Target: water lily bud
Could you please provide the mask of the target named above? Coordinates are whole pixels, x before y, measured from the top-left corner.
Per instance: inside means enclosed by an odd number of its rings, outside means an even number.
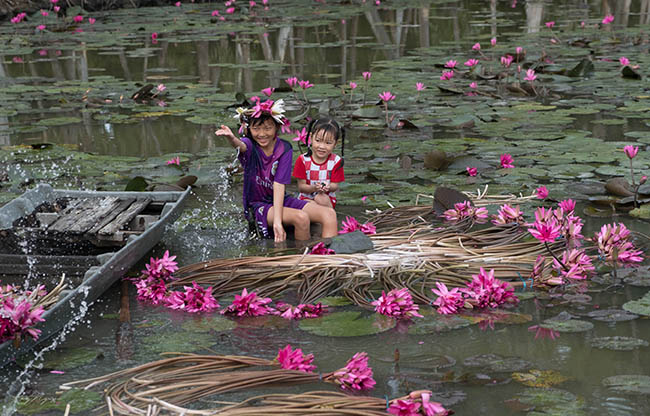
[[[639,184],[642,185],[646,182],[648,177],[645,175],[640,178]]]

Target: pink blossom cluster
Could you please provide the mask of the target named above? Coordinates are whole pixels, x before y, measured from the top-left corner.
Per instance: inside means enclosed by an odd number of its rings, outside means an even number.
[[[254,113],[250,116],[253,118],[259,118],[262,114],[266,113],[267,114],[272,114],[271,108],[273,107],[274,101],[272,100],[267,100],[263,102],[258,98],[257,102],[256,100],[256,105],[252,108],[253,112]]]
[[[507,283],[495,278],[493,269],[487,272],[481,267],[478,275],[472,275],[473,280],[468,283],[466,288],[454,288],[449,290],[444,283],[436,282],[437,288],[431,291],[439,297],[432,303],[438,307],[438,313],[443,314],[451,314],[456,313],[468,303],[479,308],[495,308],[506,303],[511,304],[516,304],[519,300],[514,294],[514,289],[509,287]]]
[[[280,301],[276,303],[276,308],[273,314],[279,315],[284,318],[290,320],[308,318],[316,318],[322,316],[327,307],[319,303],[315,304],[300,304],[295,307],[289,304]]]
[[[25,19],[27,15],[26,14],[25,12],[20,12],[22,13],[18,13],[17,15],[10,19],[11,23],[15,24],[19,23]]]
[[[487,221],[488,217],[488,212],[486,208],[482,207],[477,208],[472,205],[471,201],[468,200],[463,202],[454,204],[454,208],[445,211],[442,215],[446,221],[455,222],[469,218],[478,223],[483,223]]]
[[[175,262],[176,256],[170,256],[168,250],[166,250],[162,258],[150,258],[150,262],[145,265],[145,270],[142,271],[143,275],[153,278],[158,278],[166,280],[172,280],[173,278],[172,274],[178,270],[177,262]]]
[[[583,250],[577,249],[570,250],[566,250],[563,254],[561,261],[562,265],[557,259],[554,259],[554,267],[563,278],[581,280],[587,279],[591,273],[595,271],[591,258]]]
[[[304,90],[305,90],[314,86],[315,85],[309,82],[311,81],[305,80],[298,80],[296,76],[285,79],[285,81],[289,86],[292,90],[297,86],[298,86]]]
[[[310,254],[315,255],[332,255],[336,253],[333,249],[327,248],[323,242],[319,242],[313,246],[310,252]]]
[[[287,344],[284,349],[279,349],[276,358],[282,369],[301,371],[307,373],[311,373],[316,369],[316,365],[312,365],[314,358],[313,354],[304,355],[300,348],[292,349],[291,345]]]
[[[372,305],[375,306],[375,311],[383,315],[394,317],[400,319],[410,319],[414,317],[423,317],[418,313],[419,307],[413,301],[410,293],[406,287],[401,289],[393,289],[386,294],[383,290],[378,300],[371,302]]]
[[[600,232],[596,233],[594,238],[598,245],[599,253],[609,262],[622,264],[626,266],[631,266],[641,262],[643,259],[643,251],[637,250],[633,243],[629,241],[630,235],[629,229],[622,223],[615,223],[613,224],[606,224],[602,226]]]
[[[524,224],[525,222],[523,217],[523,213],[518,206],[513,207],[508,204],[503,204],[499,209],[497,214],[492,216],[492,223],[495,225],[503,225],[515,223],[518,224]]]
[[[235,295],[235,298],[231,305],[221,311],[221,315],[250,316],[261,316],[273,313],[273,309],[268,306],[266,306],[272,302],[271,298],[264,298],[258,297],[255,291],[248,293],[246,288],[244,288],[241,295]]]
[[[367,353],[361,352],[356,354],[347,362],[346,366],[336,371],[332,375],[335,383],[339,385],[344,390],[353,391],[370,390],[377,384],[373,378],[373,371],[368,365],[368,358]]]
[[[172,309],[181,309],[191,313],[208,312],[219,308],[220,306],[216,299],[212,295],[212,287],[204,288],[200,286],[195,282],[192,282],[192,286],[184,286],[184,292],[177,291],[173,291],[166,297],[166,306]]]
[[[446,416],[451,413],[443,407],[441,403],[435,402],[430,400],[431,396],[431,391],[423,390],[419,391],[415,391],[410,393],[407,399],[401,399],[393,400],[387,410],[389,414],[400,416]]]
[[[0,286],[0,343],[14,339],[19,338],[24,334],[28,334],[34,339],[38,339],[41,331],[33,327],[39,322],[44,322],[42,316],[44,312],[43,307],[34,308],[32,302],[26,297],[43,296],[46,294],[44,286],[40,285],[32,291],[21,292],[19,287],[8,285],[4,287]]]
[[[532,224],[528,224],[530,233],[541,242],[553,242],[558,237],[563,236],[567,241],[571,241],[578,246],[584,237],[581,233],[583,225],[580,217],[574,215],[575,201],[570,199],[559,202],[559,207],[554,210],[541,207],[536,210],[535,215],[536,221]]]
[[[156,305],[165,305],[168,291],[165,281],[160,278],[145,277],[136,281],[135,284],[137,292],[137,299],[141,301],[146,301]]]
[[[342,223],[342,227],[338,234],[343,234],[353,232],[359,230],[368,235],[376,234],[376,228],[372,222],[367,222],[361,225],[355,218],[351,216],[346,216],[346,219]]]

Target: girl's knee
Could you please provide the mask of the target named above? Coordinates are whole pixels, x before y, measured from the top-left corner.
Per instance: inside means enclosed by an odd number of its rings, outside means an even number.
[[[305,212],[303,211],[299,211],[296,215],[294,219],[294,223],[293,226],[305,229],[303,228],[309,228],[310,224],[310,219],[309,215]]]

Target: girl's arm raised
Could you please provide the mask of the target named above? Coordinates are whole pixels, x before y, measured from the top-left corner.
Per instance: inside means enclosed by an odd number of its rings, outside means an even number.
[[[285,189],[285,185],[274,181],[273,186],[273,229],[275,237],[275,242],[282,242],[286,240],[286,233],[282,223],[284,203]]]
[[[215,135],[220,136],[225,136],[229,143],[235,148],[239,148],[241,152],[246,152],[247,148],[245,143],[235,136],[229,127],[221,124],[220,129],[215,131]]]

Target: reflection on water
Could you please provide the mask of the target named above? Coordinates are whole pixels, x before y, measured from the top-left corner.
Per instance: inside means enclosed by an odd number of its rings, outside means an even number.
[[[285,88],[284,79],[291,75],[319,84],[346,85],[350,79],[358,79],[362,71],[371,70],[376,61],[397,59],[419,48],[446,46],[453,52],[466,51],[475,41],[487,44],[492,37],[506,39],[516,33],[535,33],[548,21],[558,21],[558,25],[572,25],[610,13],[615,15],[614,27],[627,27],[649,22],[649,0],[588,2],[583,0],[553,2],[533,0],[524,2],[492,0],[488,2],[458,0],[443,3],[422,1],[418,7],[387,9],[372,7],[361,8],[343,18],[312,21],[310,17],[285,17],[279,25],[276,18],[267,18],[263,14],[253,15],[250,26],[256,33],[243,31],[202,36],[200,40],[178,39],[171,33],[163,34],[154,45],[146,32],[136,38],[129,34],[127,45],[90,47],[82,42],[60,49],[53,45],[46,45],[20,57],[23,63],[11,63],[12,56],[1,56],[0,79],[15,78],[34,85],[46,85],[74,80],[84,82],[104,75],[121,80],[157,83],[185,82],[218,92],[255,92],[268,86]],[[88,112],[71,111],[35,96],[31,105],[44,112],[7,119],[8,123],[51,117],[52,110],[59,116],[81,116],[83,123],[51,128],[41,133],[0,133],[0,143],[17,144],[35,140],[78,145],[80,150],[105,154],[139,156],[154,156],[177,151],[195,152],[208,149],[213,142],[208,128],[175,118],[160,117],[132,124],[118,124],[93,120]],[[135,90],[115,91],[114,101],[129,97]],[[99,17],[110,24],[115,17],[107,13]],[[204,13],[209,12],[206,5],[196,5]],[[0,124],[6,129],[7,122]]]

